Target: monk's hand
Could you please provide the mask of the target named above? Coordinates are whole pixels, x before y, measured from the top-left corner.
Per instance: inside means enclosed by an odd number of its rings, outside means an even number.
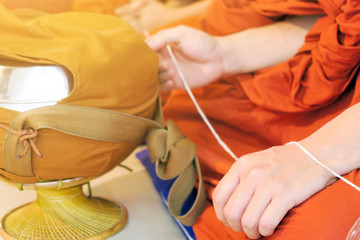
[[[333,179],[333,176],[322,167],[313,161],[294,144],[278,146],[262,151],[246,155],[238,159],[219,183],[213,194],[213,202],[217,218],[225,224],[237,232],[244,231],[249,238],[254,239],[271,235],[289,210],[298,205],[323,188]]]
[[[184,87],[177,71],[166,48],[167,45],[170,45],[180,67],[191,89],[192,88],[201,87],[223,76],[222,54],[218,45],[217,39],[203,32],[184,26],[179,26],[174,28],[161,31],[146,39],[149,46],[159,54],[159,75],[160,87],[162,90],[169,91],[175,89],[184,89]]]
[[[175,16],[173,16],[177,14],[175,10],[166,6],[157,0],[133,0],[129,2],[129,3],[115,9],[115,14],[127,21],[140,33],[154,29],[162,26],[166,24],[171,23]]]

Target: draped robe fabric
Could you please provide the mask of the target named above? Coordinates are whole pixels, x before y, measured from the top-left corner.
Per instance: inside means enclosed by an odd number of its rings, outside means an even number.
[[[265,149],[269,147],[303,139],[348,108],[360,100],[359,62],[360,56],[360,2],[355,0],[348,1],[340,0],[299,1],[295,0],[214,0],[202,16],[201,25],[203,30],[213,35],[226,35],[249,28],[267,25],[293,15],[323,15],[314,25],[307,35],[303,45],[292,59],[272,67],[249,74],[235,76],[220,80],[193,91],[200,105],[221,137],[238,156]],[[344,239],[360,214],[360,193],[338,180],[298,206],[289,211],[272,236],[266,239]],[[221,178],[228,170],[234,161],[218,144],[201,119],[186,92],[177,89],[170,94],[163,109],[165,118],[174,120],[190,139],[198,145],[198,155],[210,199],[213,190]],[[236,233],[217,220],[210,200],[207,207],[194,227],[197,239],[246,239],[245,233]],[[360,177],[357,169],[344,176],[355,184],[360,185]]]

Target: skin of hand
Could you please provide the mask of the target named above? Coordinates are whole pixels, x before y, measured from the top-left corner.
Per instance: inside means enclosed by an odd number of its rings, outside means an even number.
[[[133,1],[116,9],[115,12],[118,16],[129,22],[139,33],[160,27],[167,23],[171,22],[173,17],[175,13],[174,14],[175,9],[170,8],[156,0],[136,0],[138,1]]]
[[[335,179],[331,173],[308,157],[300,148],[293,144],[278,146],[262,151],[243,156],[236,161],[228,172],[219,183],[213,194],[213,202],[216,214],[219,220],[236,231],[244,231],[249,238],[254,239],[271,235],[289,210],[303,202],[314,194],[323,189]],[[360,144],[357,138],[360,130],[358,122],[360,118],[360,103],[347,110],[321,128],[310,136],[299,142],[303,146],[319,160],[331,169],[341,175],[349,172],[360,167]]]
[[[160,88],[166,91],[184,88],[180,78],[166,49],[166,44],[170,45],[190,88],[194,88],[203,86],[219,78],[223,75],[222,56],[219,47],[215,38],[203,32],[184,26],[179,26],[174,28],[161,31],[146,39],[146,41],[151,48],[159,54],[159,74]]]
[[[157,0],[134,0],[127,4],[120,7],[115,10],[115,14],[132,24],[135,29],[140,33],[153,30],[175,22],[185,18],[195,16],[201,13],[206,8],[210,1],[208,0],[203,0],[195,2],[192,0],[187,1],[181,0],[168,1],[164,4]]]
[[[252,72],[264,68],[280,63],[289,59],[294,55],[304,42],[304,38],[310,28],[319,16],[301,16],[290,18],[284,21],[257,28],[253,28],[229,35],[220,37],[214,37],[198,30],[183,26],[178,27],[161,31],[147,39],[149,46],[158,53],[160,61],[159,70],[160,85],[162,90],[182,89],[183,86],[165,47],[168,43],[172,48],[175,56],[188,83],[191,88],[201,87],[221,77]]]
[[[244,231],[249,238],[255,239],[272,234],[287,212],[330,184],[335,179],[328,171],[313,161],[295,145],[276,146],[266,150],[246,155],[237,160],[219,183],[213,194],[213,202],[218,219],[236,231]],[[165,48],[169,43],[191,88],[202,86],[224,76],[254,71],[286,60],[292,57],[303,43],[305,35],[319,16],[292,17],[293,18],[266,26],[247,30],[227,36],[215,38],[196,30],[183,27],[161,31],[147,40],[150,47],[159,54],[159,76],[162,89],[168,90],[183,88]],[[360,129],[357,121],[360,117],[360,104],[358,104],[330,122],[310,136],[299,142],[316,157],[333,170],[340,174],[344,174],[360,167],[360,153],[355,149],[360,149],[360,143],[354,136],[360,136]]]

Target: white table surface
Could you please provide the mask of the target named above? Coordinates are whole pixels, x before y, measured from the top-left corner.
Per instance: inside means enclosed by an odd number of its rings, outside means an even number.
[[[122,163],[132,169],[132,172],[118,166],[108,173],[96,179],[91,182],[92,192],[93,196],[99,196],[111,200],[115,200],[124,204],[128,211],[128,220],[126,226],[118,233],[109,238],[109,240],[128,239],[150,240],[154,239],[158,240],[185,239],[183,234],[162,203],[160,197],[157,193],[152,183],[150,178],[145,169],[133,153],[131,156]],[[37,197],[35,191],[29,190],[20,191],[0,181],[0,216],[2,216],[14,208],[25,203],[32,201]]]

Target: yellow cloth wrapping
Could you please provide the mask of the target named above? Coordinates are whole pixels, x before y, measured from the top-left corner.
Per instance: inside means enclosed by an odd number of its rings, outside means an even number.
[[[1,33],[0,44],[0,65],[16,66],[31,65],[58,65],[67,69],[74,81],[73,89],[69,96],[61,100],[58,104],[82,106],[103,109],[134,115],[146,118],[152,118],[155,110],[158,95],[157,84],[157,58],[155,53],[146,45],[141,37],[125,22],[118,18],[104,15],[83,13],[66,13],[51,15],[36,11],[25,9],[10,11],[0,5],[0,29]],[[32,166],[35,177],[25,177],[12,174],[4,170],[4,156],[3,145],[7,132],[0,129],[0,174],[4,175],[17,182],[35,182],[40,179],[47,180],[80,177],[97,176],[110,170],[130,153],[137,146],[139,142],[134,143],[97,141],[69,135],[49,129],[40,129],[36,144],[44,156],[43,159],[32,153]],[[0,122],[9,126],[18,113],[10,110],[0,108]]]
[[[72,8],[73,0],[0,0],[0,4],[2,4],[7,8],[13,10],[13,9],[26,8],[36,9],[42,11],[49,13],[56,13],[70,11]]]

